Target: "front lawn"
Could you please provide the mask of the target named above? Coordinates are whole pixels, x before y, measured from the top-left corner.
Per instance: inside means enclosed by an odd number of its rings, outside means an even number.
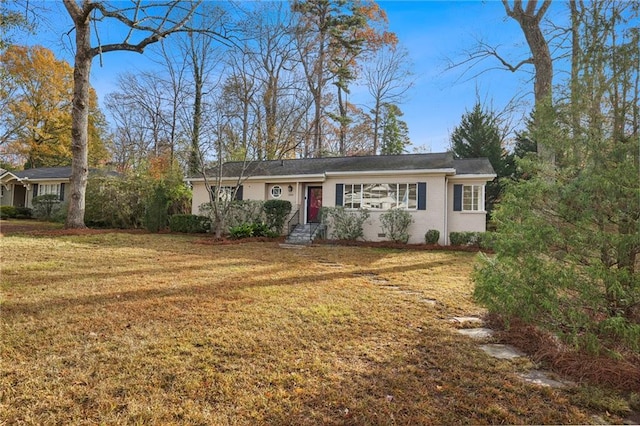
[[[366,424],[591,423],[594,412],[575,404],[577,389],[554,390],[522,382],[516,375],[532,366],[528,360],[508,361],[491,358],[478,349],[478,343],[455,332],[451,317],[483,314],[471,299],[470,274],[474,260],[474,253],[414,251],[324,246],[296,249],[281,249],[277,243],[251,243],[231,245],[200,244],[196,236],[102,233],[94,235],[50,236],[12,236],[0,238],[2,276],[0,300],[0,423],[59,424]]]

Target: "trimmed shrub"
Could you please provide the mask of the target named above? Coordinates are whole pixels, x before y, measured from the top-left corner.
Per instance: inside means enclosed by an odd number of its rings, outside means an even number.
[[[437,244],[439,240],[440,236],[440,232],[439,231],[434,229],[429,229],[425,234],[425,243],[428,244]]]
[[[261,223],[265,221],[263,205],[264,201],[254,200],[234,200],[227,206],[228,210],[224,216],[224,224],[229,228],[237,227],[246,224],[257,223]],[[211,202],[200,204],[199,209],[200,214],[211,218],[212,222],[215,218]],[[224,208],[224,206],[219,206],[219,208]]]
[[[263,207],[265,213],[267,225],[270,229],[278,234],[281,234],[284,223],[292,208],[292,206],[290,202],[286,200],[280,200],[274,199],[264,202]]]
[[[414,222],[411,215],[407,210],[393,209],[386,212],[379,217],[382,225],[382,230],[388,237],[392,241],[407,244],[409,237],[408,228]]]
[[[16,207],[12,206],[0,206],[0,218],[5,219],[12,218],[16,218],[18,213]]]
[[[15,218],[20,219],[28,219],[32,218],[33,214],[33,212],[31,208],[23,207],[16,207],[16,214]]]
[[[211,226],[211,222],[209,218],[205,216],[186,214],[178,214],[170,216],[169,220],[169,227],[172,232],[193,233],[204,233],[209,231]]]
[[[493,239],[490,233],[484,232],[451,232],[449,236],[450,236],[450,241],[452,245],[465,246],[469,246],[483,248],[491,248]]]
[[[365,236],[363,226],[370,215],[367,209],[360,209],[353,211],[348,211],[343,207],[326,207],[321,210],[322,220],[324,224],[328,224],[331,231],[331,237],[340,240],[350,240],[354,241]]]

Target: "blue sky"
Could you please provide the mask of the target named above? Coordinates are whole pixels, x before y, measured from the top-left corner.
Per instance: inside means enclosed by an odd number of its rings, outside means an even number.
[[[516,73],[495,69],[496,61],[487,60],[463,76],[464,67],[447,71],[448,59],[459,59],[462,52],[474,46],[474,40],[479,39],[501,46],[499,50],[516,63],[523,58],[527,50],[520,28],[513,20],[507,18],[501,2],[496,0],[482,1],[379,1],[380,6],[386,11],[389,19],[389,30],[397,34],[400,44],[407,48],[414,64],[415,84],[401,107],[405,114],[403,118],[407,123],[413,145],[423,151],[440,152],[448,150],[450,133],[459,122],[465,111],[471,109],[478,95],[482,102],[497,110],[502,110],[514,96],[523,97],[525,104],[517,118],[526,113],[526,102],[532,99],[531,73],[525,71]],[[117,76],[121,72],[145,69],[151,66],[148,59],[138,54],[125,52],[112,52],[104,55],[102,68],[97,57],[93,64],[91,82],[102,101],[106,94],[114,90]],[[60,2],[47,4],[51,11],[39,34],[16,41],[28,44],[42,44],[55,52],[58,58],[72,62],[73,56],[64,34],[71,27],[70,20]],[[550,14],[556,13],[553,5]]]

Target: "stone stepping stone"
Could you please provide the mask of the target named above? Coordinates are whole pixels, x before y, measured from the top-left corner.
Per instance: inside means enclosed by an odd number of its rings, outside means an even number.
[[[500,344],[486,344],[480,346],[481,349],[492,357],[500,359],[512,359],[520,357],[524,357],[525,355],[514,347],[510,345]]]
[[[549,376],[549,373],[541,370],[532,370],[528,372],[523,374],[519,374],[520,377],[527,382],[535,384],[541,386],[555,388],[562,388],[567,386],[571,383],[567,382],[558,380],[551,379]]]
[[[452,317],[451,322],[463,324],[482,324],[483,322],[482,318],[467,316],[463,316],[459,317]]]
[[[385,289],[392,290],[399,290],[402,288],[397,286],[391,285],[382,285],[381,287]]]
[[[280,243],[279,246],[284,249],[302,249],[306,248],[306,246],[298,244],[292,244],[284,243]]]
[[[486,328],[472,328],[470,329],[457,329],[456,331],[460,334],[470,337],[474,339],[483,339],[493,337],[494,331],[490,329]]]
[[[433,306],[435,306],[437,303],[436,299],[424,298],[420,300],[420,302]]]

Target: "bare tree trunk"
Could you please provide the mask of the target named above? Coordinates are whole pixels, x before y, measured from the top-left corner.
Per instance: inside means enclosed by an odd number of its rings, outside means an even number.
[[[171,1],[160,4],[145,2],[138,2],[131,8],[113,9],[106,2],[83,0],[63,0],[64,5],[74,24],[76,35],[76,50],[74,68],[74,90],[72,114],[72,164],[71,191],[65,228],[84,228],[85,197],[88,174],[88,121],[89,99],[89,80],[92,60],[95,56],[114,51],[125,51],[142,53],[148,45],[156,43],[172,33],[183,31],[186,24],[200,4],[200,0],[188,1]],[[152,33],[135,44],[129,43],[131,31],[121,43],[100,44],[96,47],[91,48],[91,24],[106,21],[118,21],[133,30],[138,30]],[[135,17],[145,15],[146,19],[140,20]],[[155,11],[165,12],[160,15],[153,15]],[[219,36],[211,30],[207,32]]]
[[[552,88],[553,65],[548,44],[542,32],[540,25],[541,21],[551,4],[551,0],[544,0],[540,8],[536,12],[537,0],[528,0],[525,10],[523,9],[522,0],[515,0],[512,9],[507,0],[502,0],[507,15],[518,22],[522,30],[532,55],[535,70],[534,87],[535,106],[537,110],[545,105],[551,104]],[[555,164],[555,156],[552,150],[538,142],[538,155],[544,160],[551,164]]]
[[[72,173],[70,181],[70,199],[65,226],[69,229],[85,228],[84,220],[86,187],[88,178],[88,119],[89,107],[88,103],[89,95],[89,81],[92,59],[90,41],[90,24],[89,13],[85,14],[74,4],[67,7],[75,22],[76,42],[76,48],[74,74],[74,87],[72,117]]]
[[[338,96],[339,116],[340,114],[339,123],[339,154],[342,156],[346,156],[346,140],[348,124],[347,109],[347,103],[346,99],[343,100],[342,92],[343,93],[342,87],[338,86]]]
[[[377,155],[378,151],[379,143],[380,119],[380,111],[381,107],[379,98],[375,100],[374,114],[373,137],[373,155]]]

